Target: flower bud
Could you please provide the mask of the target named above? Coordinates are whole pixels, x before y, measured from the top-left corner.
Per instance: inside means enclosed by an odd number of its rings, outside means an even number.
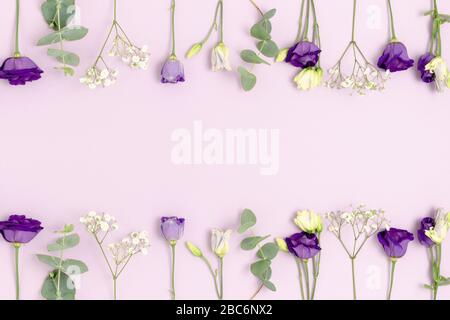
[[[282,62],[286,60],[284,59],[286,59],[289,48],[283,48],[285,49],[281,49],[278,53],[275,60],[277,62]]]
[[[318,233],[322,232],[323,228],[323,223],[321,217],[313,211],[311,210],[305,210],[297,212],[297,216],[294,220],[294,223],[303,231],[309,233]]]
[[[275,241],[279,249],[280,250],[284,252],[288,252],[288,248],[286,243],[284,239],[280,238],[276,238]]]
[[[186,245],[188,249],[194,256],[198,257],[202,257],[203,255],[201,250],[196,246],[192,243],[190,242],[186,242]]]
[[[201,43],[197,43],[193,45],[186,54],[186,58],[190,58],[194,56],[200,52],[203,46],[203,44]]]

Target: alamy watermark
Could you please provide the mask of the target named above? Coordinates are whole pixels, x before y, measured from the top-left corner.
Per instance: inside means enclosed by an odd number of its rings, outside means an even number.
[[[230,129],[204,128],[202,121],[194,121],[191,128],[179,128],[174,130],[171,136],[171,140],[174,144],[171,151],[171,162],[177,165],[225,165],[229,166],[238,165],[242,166],[245,165],[258,167],[260,175],[277,175],[279,168],[279,155],[280,151],[279,140],[280,133],[279,129],[257,129],[253,128],[241,129]]]

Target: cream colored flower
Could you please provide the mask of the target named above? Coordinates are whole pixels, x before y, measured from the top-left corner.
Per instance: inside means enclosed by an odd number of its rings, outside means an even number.
[[[231,71],[231,68],[229,60],[229,50],[224,43],[223,44],[222,42],[213,48],[211,58],[212,70],[216,72],[217,71],[221,71],[225,70],[227,71]]]
[[[442,243],[446,237],[447,233],[450,228],[450,213],[448,213],[444,216],[440,210],[439,210],[436,215],[435,220],[435,226],[425,231],[425,235],[438,245]]]
[[[323,70],[319,67],[311,67],[303,69],[294,79],[294,81],[297,85],[297,88],[304,91],[312,89],[317,87],[322,83],[323,75]]]
[[[436,57],[430,61],[425,67],[425,71],[426,70],[434,74],[435,74],[435,81],[437,90],[441,92],[447,87],[449,86],[449,80],[450,74],[446,64],[444,60],[440,57]]]
[[[320,233],[323,229],[323,224],[321,216],[315,213],[314,211],[310,210],[304,210],[302,211],[298,211],[297,214],[296,218],[294,219],[294,223],[303,231],[309,233]]]
[[[213,229],[212,231],[211,244],[212,249],[215,254],[220,258],[222,258],[228,253],[229,249],[229,241],[232,231],[233,230],[229,230],[223,231],[219,229]]]

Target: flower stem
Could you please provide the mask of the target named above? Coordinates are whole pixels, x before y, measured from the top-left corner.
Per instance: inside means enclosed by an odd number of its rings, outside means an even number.
[[[117,0],[114,0],[114,21],[118,20],[117,19]]]
[[[16,281],[16,300],[20,300],[20,288],[19,269],[19,251],[21,244],[19,243],[14,243],[15,255],[15,269],[16,275],[15,273]]]
[[[221,258],[219,258],[219,265],[220,283],[220,289],[219,300],[223,300],[223,294],[224,290],[223,285],[223,257]]]
[[[351,257],[352,271],[352,277],[353,295],[353,300],[357,300],[356,289],[355,269],[355,261],[356,257]]]
[[[355,34],[356,18],[356,14],[357,0],[354,0],[353,3],[353,10],[352,27],[352,42],[355,42]]]
[[[224,19],[224,15],[223,11],[224,9],[223,4],[223,0],[219,0],[220,6],[220,43],[223,43],[224,36],[223,23]]]
[[[437,279],[434,279],[433,290],[433,300],[437,300],[437,296],[439,285],[440,272],[441,258],[441,245],[436,245],[436,255],[435,262],[437,269]]]
[[[250,298],[249,300],[254,300],[259,293],[260,293],[264,286],[264,283],[260,282],[262,283],[258,286],[258,288],[255,292]]]
[[[390,282],[389,289],[388,293],[387,300],[391,300],[391,296],[394,280],[394,276],[396,263],[397,261],[395,259],[391,259],[391,265]]]
[[[297,265],[299,281],[301,296],[302,300],[305,300],[305,297],[303,285],[303,281],[302,270],[301,263],[299,259],[295,257],[294,259],[295,259]]]
[[[311,300],[314,300],[316,290],[318,275],[319,275],[320,263],[321,254],[319,253],[317,256],[312,258],[313,272],[313,284],[311,296]]]
[[[300,15],[299,19],[297,35],[295,41],[295,43],[299,42],[301,39],[303,27],[303,19],[305,3],[305,0],[302,0],[301,3]]]
[[[220,294],[217,282],[217,276],[212,267],[210,262],[209,261],[206,257],[202,256],[201,258],[206,264],[213,278],[214,282],[215,291],[218,298],[219,300],[220,298]]]
[[[172,43],[171,57],[176,57],[176,48],[175,29],[175,12],[176,4],[175,0],[171,0],[171,25]]]
[[[176,249],[176,243],[171,243],[172,260],[171,277],[171,296],[172,300],[174,300],[176,299],[175,286],[175,262],[176,252],[175,247]]]
[[[264,13],[263,12],[259,7],[254,0],[249,0],[251,3],[256,9],[261,16],[264,16]]]
[[[114,274],[113,279],[113,292],[114,300],[117,300],[117,278]]]
[[[391,37],[391,41],[396,41],[397,39],[395,30],[394,19],[392,7],[391,0],[388,0],[389,13],[390,17],[390,21]]]
[[[21,56],[19,48],[19,32],[20,14],[20,0],[16,0],[16,25],[15,44],[15,50],[14,55],[15,57],[19,57]]]
[[[310,0],[307,0],[306,12],[305,23],[303,37],[304,40],[308,40],[309,23],[310,9]]]
[[[208,32],[201,42],[200,42],[202,45],[206,43],[211,35],[213,31],[217,24],[217,20],[218,14],[220,7],[220,2],[218,2],[215,9],[215,12],[213,21],[208,31]]]
[[[308,261],[306,258],[303,262],[304,270],[305,281],[306,287],[306,294],[307,300],[310,300],[310,293],[309,278],[308,265]]]

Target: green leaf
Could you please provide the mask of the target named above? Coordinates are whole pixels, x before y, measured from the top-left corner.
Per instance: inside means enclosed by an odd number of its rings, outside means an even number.
[[[424,288],[432,290],[434,289],[434,287],[430,285],[426,284],[422,285],[424,286]]]
[[[247,92],[253,89],[256,84],[257,80],[255,75],[251,73],[244,68],[239,66],[238,71],[240,75],[240,81],[243,88]]]
[[[73,68],[69,67],[66,66],[66,67],[61,68],[61,69],[64,73],[65,76],[74,76],[75,72],[75,70]]]
[[[263,20],[253,25],[250,31],[251,36],[257,39],[262,40],[270,40],[271,38],[270,33],[267,28],[267,23],[263,21],[269,21],[267,20]]]
[[[79,234],[72,234],[65,237],[62,237],[56,240],[56,242],[48,245],[47,249],[49,252],[65,250],[76,246],[79,244],[80,239],[78,235]]]
[[[49,48],[47,52],[49,56],[55,57],[59,62],[72,66],[78,66],[80,62],[80,60],[79,56],[73,53],[62,50],[57,49]],[[72,225],[72,229],[73,231],[73,227]]]
[[[61,42],[61,40],[73,41],[82,39],[88,32],[88,29],[84,27],[79,26],[75,26],[77,27],[65,28],[60,31],[54,32],[40,39],[37,44],[38,46],[42,46],[49,45],[59,42]]]
[[[61,38],[60,39],[60,34],[59,32],[55,32],[46,36],[45,36],[39,40],[37,44],[38,46],[42,46],[49,45],[55,43],[60,42]]]
[[[259,42],[258,41],[257,46],[258,50],[265,56],[270,58],[274,57],[278,54],[279,50],[279,49],[277,45],[274,41],[270,40],[263,40]]]
[[[261,58],[252,50],[243,50],[240,55],[242,59],[243,60],[248,63],[256,64],[260,64],[263,63],[269,65],[271,65],[270,64]]]
[[[74,231],[74,225],[72,224],[67,224],[64,226],[63,233],[69,234],[67,233],[70,233]]]
[[[240,221],[240,225],[238,231],[241,234],[248,230],[249,228],[253,227],[256,223],[257,219],[255,214],[249,209],[245,209],[241,215]]]
[[[274,292],[276,291],[276,287],[272,282],[267,280],[268,281],[263,281],[264,286],[270,290]]]
[[[276,9],[272,9],[268,11],[263,15],[264,18],[268,20],[269,19],[273,18],[275,15],[277,11]]]
[[[269,237],[271,235],[268,235],[264,237],[257,236],[245,238],[241,243],[241,249],[246,250],[251,250],[255,248],[261,241],[263,241]]]
[[[279,250],[278,246],[274,243],[270,242],[263,245],[259,251],[258,249],[257,255],[259,258],[264,259],[272,260],[273,259],[277,256]]]
[[[76,274],[80,274],[84,273],[88,271],[88,269],[87,265],[83,262],[79,260],[71,259],[67,259],[63,261],[62,267],[64,272],[70,275]]]
[[[270,268],[271,262],[270,260],[260,260],[252,264],[250,268],[253,275],[254,275],[259,279],[263,281],[265,281],[265,275],[268,269]]]
[[[76,12],[76,8],[74,0],[60,0],[61,6],[59,20],[57,14],[57,0],[47,0],[42,4],[41,9],[43,15],[45,20],[50,27],[56,31],[63,28],[67,26],[67,25],[75,14]],[[58,26],[58,21],[60,22],[61,26]]]
[[[58,273],[58,270],[54,270],[48,275],[44,281],[41,291],[41,295],[48,300],[74,300],[76,291],[75,286],[72,280],[68,275],[63,272]],[[57,290],[58,280],[58,275],[60,275],[59,284],[59,295]]]
[[[440,14],[439,17],[442,23],[450,23],[450,15],[444,14]]]
[[[47,255],[37,254],[37,256],[38,260],[52,267],[53,268],[58,269],[60,265],[61,261],[61,259],[57,257]]]

